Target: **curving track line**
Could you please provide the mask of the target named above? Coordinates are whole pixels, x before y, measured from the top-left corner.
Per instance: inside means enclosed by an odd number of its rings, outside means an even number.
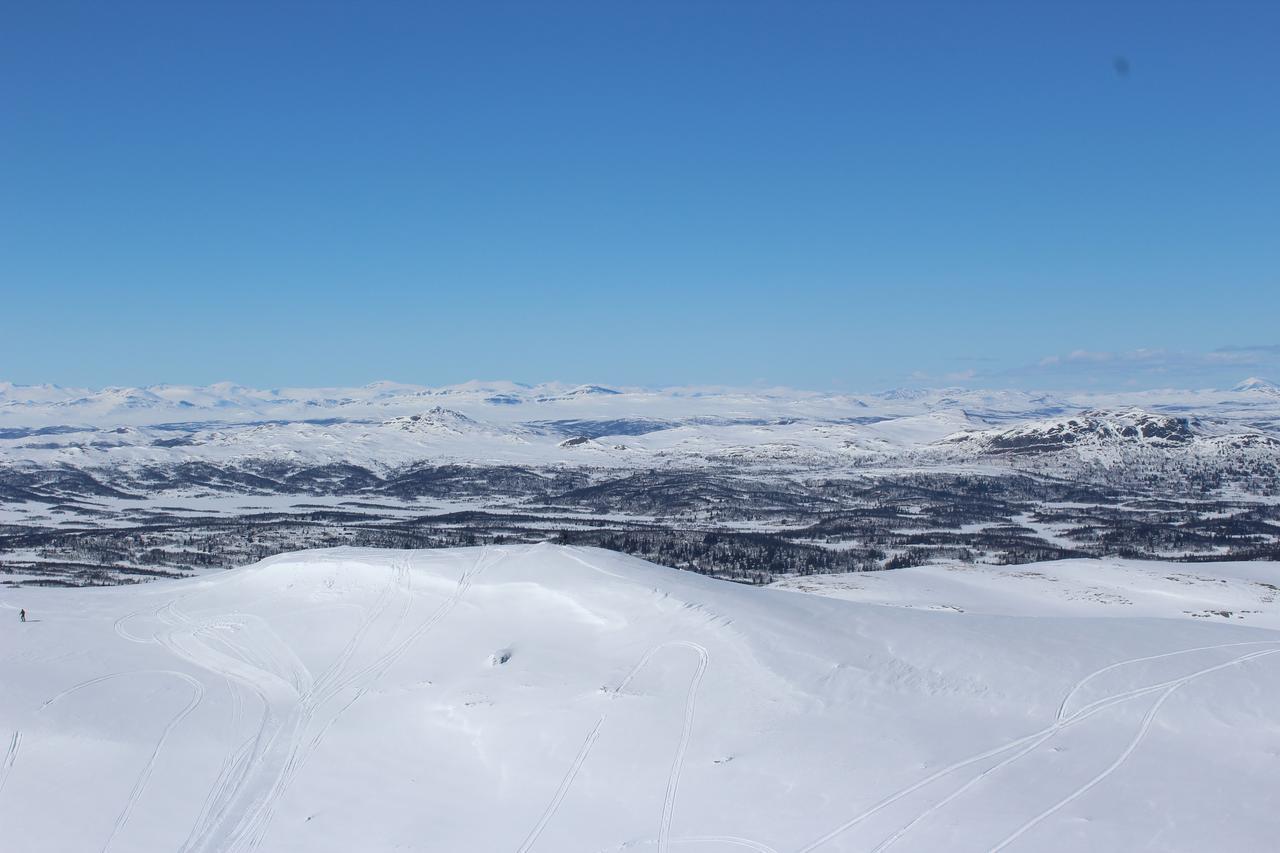
[[[148,784],[160,754],[173,729],[200,705],[205,695],[205,687],[200,681],[184,673],[170,670],[143,670],[139,671],[110,674],[91,679],[66,689],[47,700],[41,706],[41,711],[65,697],[81,690],[113,679],[136,675],[156,674],[173,676],[184,681],[193,688],[193,695],[188,704],[166,723],[131,791],[124,807],[118,816],[109,835],[101,849],[105,853],[128,822]]]
[[[528,853],[558,809],[594,745],[607,718],[607,708],[588,734],[548,805],[538,821],[518,849],[517,853]],[[625,689],[661,647],[657,646],[646,651],[641,658],[616,687],[608,693],[607,699],[609,703]]]
[[[1278,645],[1279,641],[1250,641],[1244,642],[1211,645],[1179,650],[1120,661],[1095,671],[1086,676],[1075,684],[1062,700],[1057,713],[1057,719],[1062,720],[1066,715],[1066,709],[1070,701],[1078,691],[1095,678],[1109,672],[1128,665],[1162,659],[1197,652],[1256,645]]]
[[[115,634],[129,642],[139,644],[153,644],[157,642],[154,636],[150,638],[139,637],[129,632],[125,626],[128,621],[140,615],[142,615],[143,611],[135,611],[121,617],[115,621],[113,626]]]
[[[226,757],[213,785],[203,801],[199,814],[180,850],[184,851],[189,850],[204,836],[210,826],[220,819],[234,796],[235,791],[243,785],[247,775],[256,738],[251,735]]]
[[[619,684],[608,693],[607,701],[611,703],[619,694],[623,692],[659,650],[670,647],[691,649],[699,654],[699,666],[691,683],[686,702],[684,724],[681,737],[668,779],[659,837],[660,850],[667,850],[670,821],[674,808],[681,772],[691,733],[697,693],[708,665],[708,651],[699,644],[687,641],[672,641],[648,649]],[[608,715],[607,707],[588,734],[548,805],[518,849],[516,853],[528,853],[558,810],[599,737]]]
[[[1280,653],[1280,649],[1256,652],[1203,670],[1176,681],[1163,692],[1144,717],[1135,736],[1124,750],[1107,768],[1071,793],[1047,809],[1033,817],[991,849],[991,853],[1002,850],[1043,821],[1099,784],[1125,763],[1145,737],[1164,702],[1178,689],[1196,678],[1258,658]]]
[[[668,853],[670,841],[670,829],[683,765],[691,736],[697,695],[708,665],[709,656],[706,648],[694,642],[682,641],[671,645],[692,649],[699,657],[698,668],[691,682],[687,696],[681,737],[671,769],[665,794],[664,803],[658,838],[659,853]]]
[[[216,625],[196,624],[171,603],[157,612],[174,629],[157,635],[158,640],[175,655],[232,682],[248,686],[260,698],[264,709],[257,731],[249,740],[247,754],[242,759],[243,744],[223,764],[230,769],[215,784],[202,809],[206,822],[195,827],[181,850],[185,853],[204,849],[219,840],[216,830],[232,821],[237,813],[252,808],[251,782],[271,770],[277,745],[285,737],[292,737],[297,728],[300,672],[275,672],[253,663],[253,650],[239,647],[226,631],[215,632]],[[268,666],[280,664],[279,656],[270,656],[264,663]],[[226,647],[230,653],[215,648],[215,643]]]
[[[874,849],[873,853],[885,850],[922,821],[938,811],[989,776],[1028,754],[1069,726],[1079,723],[1099,712],[1128,700],[1165,690],[1156,704],[1157,708],[1171,692],[1190,681],[1215,671],[1262,656],[1274,654],[1280,649],[1252,653],[1222,664],[1197,671],[1186,676],[1130,691],[1092,703],[1069,717],[1057,722],[1041,737],[1011,756],[983,771],[947,796],[919,814]]]
[[[319,707],[340,691],[342,684],[335,683],[372,626],[389,607],[398,583],[403,583],[409,593],[392,632],[392,636],[398,632],[411,606],[412,592],[408,584],[408,563],[406,559],[396,561],[386,587],[337,658],[299,699],[294,713],[297,718],[282,767],[265,795],[238,824],[236,831],[244,836],[244,841],[233,840],[232,848],[254,850],[259,846],[269,826],[277,805],[298,770],[318,741],[303,745],[302,739]],[[333,723],[331,718],[323,730]]]
[[[238,747],[226,756],[213,785],[203,800],[200,811],[180,850],[189,850],[196,841],[221,814],[233,791],[243,782],[248,766],[248,761],[256,738],[251,736],[240,743]],[[223,678],[231,699],[232,713],[228,726],[228,740],[234,740],[238,732],[243,718],[244,702],[240,685],[234,681]]]
[[[509,556],[508,552],[500,552],[497,560],[491,560],[489,546],[482,546],[476,561],[460,578],[453,592],[432,614],[404,638],[370,663],[336,682],[311,701],[312,708],[336,698],[344,691],[354,687],[356,693],[332,714],[306,743],[296,743],[279,785],[248,849],[255,850],[261,843],[277,803],[293,779],[340,717],[353,705],[371,690],[390,667],[406,654],[413,645],[448,615],[463,598],[478,575]],[[413,597],[411,582],[410,564],[407,559],[396,565],[396,578],[402,582],[408,596],[392,635],[398,633],[411,606]],[[306,720],[309,726],[311,717],[309,712]]]
[[[257,678],[246,678],[244,670],[253,650],[238,649],[234,668],[224,665],[231,659],[202,642],[200,652],[173,647],[172,635],[160,641],[182,656],[229,679],[246,683],[258,692],[267,708],[259,733],[224,763],[224,771],[215,782],[200,818],[182,849],[184,853],[206,850],[253,851],[260,847],[283,794],[339,717],[376,684],[377,680],[421,638],[453,610],[471,586],[473,579],[490,564],[488,549],[483,547],[474,565],[464,572],[451,595],[426,620],[372,661],[350,673],[344,671],[400,590],[406,595],[389,637],[398,635],[414,603],[409,559],[397,561],[386,587],[338,656],[313,683],[302,685],[289,678],[298,689],[292,697],[276,696],[274,703]],[[354,687],[355,695],[342,705],[308,738],[313,721],[320,708]],[[170,604],[164,614],[171,619],[184,621],[192,638],[203,632]],[[269,681],[279,681],[283,676],[248,665]]]
[[[226,681],[233,699],[231,728],[233,736],[243,713],[239,684],[246,684],[257,693],[264,706],[264,716],[257,732],[228,755],[181,850],[185,853],[202,848],[208,844],[215,829],[228,821],[237,801],[247,798],[246,786],[255,775],[260,775],[269,760],[269,754],[284,732],[298,729],[307,699],[325,686],[361,643],[371,624],[389,604],[394,583],[392,579],[333,664],[314,682],[298,673],[292,677],[254,666],[251,650],[240,648],[224,633],[214,633],[218,625],[211,623],[197,624],[175,606],[190,595],[171,601],[156,612],[166,624],[183,627],[192,639],[198,639],[202,648],[198,654],[180,646],[173,632],[158,640],[176,654],[222,676]],[[297,700],[291,710],[281,714],[277,707],[289,707],[288,694],[281,691],[282,686],[295,688]],[[218,642],[230,650],[230,656],[213,649],[212,642]]]
[[[1064,716],[1068,700],[1086,684],[1097,676],[1125,665],[1160,658],[1201,651],[1250,645],[1280,645],[1280,641],[1259,641],[1246,643],[1233,643],[1193,648],[1119,661],[1088,674],[1073,685],[1059,707],[1059,714],[1049,726],[1000,746],[983,751],[948,765],[919,781],[899,790],[795,852],[808,853],[823,846],[853,827],[903,798],[960,769],[1028,744],[1032,746],[1013,756],[1015,760],[1062,729],[1079,722],[1097,712],[1129,699],[1157,692],[1183,680],[1179,678],[1105,697],[1084,706],[1068,716]],[[981,773],[978,778],[984,777],[1009,761]],[[1219,666],[1227,666],[1252,656],[1245,657]],[[1208,671],[1203,671],[1188,677],[1195,677]]]

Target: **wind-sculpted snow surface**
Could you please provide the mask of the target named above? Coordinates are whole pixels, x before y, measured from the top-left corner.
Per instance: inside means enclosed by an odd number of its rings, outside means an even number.
[[[595,549],[509,545],[419,552],[340,549],[292,554],[204,578],[104,589],[3,591],[0,616],[0,846],[27,851],[512,851],[663,851],[788,853],[882,850],[1267,850],[1280,830],[1273,794],[1280,785],[1275,709],[1280,702],[1280,623],[1274,562],[1198,566],[1086,560],[1015,567],[933,566],[878,574],[798,579],[770,589],[733,585]]]

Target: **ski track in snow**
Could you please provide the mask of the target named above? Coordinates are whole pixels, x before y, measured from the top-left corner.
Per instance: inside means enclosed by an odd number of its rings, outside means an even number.
[[[205,686],[198,680],[184,673],[170,670],[142,670],[140,671],[115,673],[93,678],[63,690],[43,703],[41,710],[76,692],[113,679],[141,675],[166,675],[181,679],[193,688],[192,699],[164,727],[134,785],[122,810],[118,816],[108,837],[100,849],[106,853],[125,826],[146,789],[162,750],[172,731],[201,704],[205,695]]]
[[[225,813],[225,804],[231,800],[235,791],[243,782],[249,767],[249,761],[256,738],[252,736],[245,740],[225,758],[213,786],[202,802],[201,809],[193,826],[180,850],[189,850],[203,837],[209,827]]]
[[[259,846],[271,822],[276,806],[288,788],[301,765],[319,743],[319,736],[304,744],[302,738],[319,708],[342,689],[342,684],[334,683],[372,626],[389,607],[397,582],[403,581],[408,575],[407,561],[399,560],[393,566],[392,574],[378,599],[366,615],[360,626],[334,661],[299,699],[297,710],[299,720],[294,730],[298,733],[288,744],[288,754],[282,770],[265,798],[250,815],[247,848],[252,851]],[[399,632],[412,603],[412,595],[410,591],[392,629],[392,636]],[[327,723],[321,731],[327,731]]]
[[[364,666],[349,673],[343,672],[391,604],[397,591],[403,592],[404,602],[388,635],[393,640],[401,632],[414,603],[409,557],[395,562],[390,580],[349,641],[322,674],[298,695],[284,722],[271,726],[270,700],[259,690],[267,709],[256,739],[251,738],[224,761],[223,769],[207,797],[199,819],[182,850],[186,853],[205,850],[256,851],[262,844],[280,802],[297,775],[341,715],[370,690],[388,669],[404,656],[418,640],[442,621],[462,600],[477,575],[496,562],[487,547],[482,549],[474,564],[463,572],[453,592],[427,619]],[[353,688],[355,693],[311,732],[318,710]],[[261,779],[271,763],[269,752],[283,753],[278,770],[268,784]],[[192,661],[230,680],[238,677],[208,661]],[[191,624],[171,603],[160,609],[171,619]],[[249,786],[256,781],[270,786],[258,797]],[[262,671],[264,675],[285,678],[277,672]],[[252,658],[247,652],[237,655],[247,661]]]
[[[528,853],[532,848],[551,819],[557,811],[598,737],[605,720],[603,715],[588,734],[582,746],[579,750],[548,805],[533,828],[518,849],[517,853]]]
[[[697,693],[708,665],[709,657],[707,650],[699,644],[684,640],[664,643],[649,649],[616,687],[608,693],[607,701],[611,702],[622,693],[658,652],[666,648],[688,648],[699,655],[698,668],[690,684],[686,701],[682,733],[672,765],[665,793],[663,810],[659,828],[659,850],[667,850],[669,830],[685,755],[691,735]],[[608,716],[607,707],[587,736],[543,814],[518,849],[516,853],[528,853],[557,812],[600,735]]]
[[[673,645],[691,649],[698,654],[699,659],[698,668],[690,684],[687,696],[681,736],[675,757],[673,761],[665,794],[663,810],[658,839],[658,846],[660,853],[668,853],[670,837],[670,829],[682,770],[692,731],[697,694],[708,665],[709,657],[706,648],[694,642],[682,641]]]
[[[387,670],[407,652],[417,641],[450,613],[462,599],[477,575],[507,556],[503,551],[497,560],[485,561],[491,551],[485,546],[472,567],[464,572],[452,594],[432,615],[407,636],[368,665],[338,682],[322,696],[316,704],[332,699],[348,688],[356,687],[354,695],[323,723],[320,728],[291,761],[287,768],[288,773],[251,849],[255,851],[260,844],[280,796],[338,719],[373,687]],[[396,565],[396,578],[406,590],[406,600],[391,636],[398,633],[411,607],[413,598],[409,561],[405,560]]]
[[[1086,705],[1067,716],[1065,710],[1070,699],[1087,683],[1106,672],[1131,664],[1203,651],[1253,645],[1280,645],[1280,641],[1257,641],[1197,647],[1118,661],[1088,674],[1073,685],[1060,704],[1058,715],[1048,727],[998,747],[981,752],[948,765],[925,778],[886,797],[870,808],[797,851],[805,853],[818,849],[853,827],[903,798],[948,775],[975,763],[1027,745],[1014,755],[979,773],[958,789],[926,809],[873,849],[873,853],[886,849],[924,819],[935,813],[988,776],[1026,755],[1064,729],[1079,723],[1101,711],[1137,697],[1165,691],[1155,708],[1159,707],[1167,696],[1179,687],[1199,677],[1257,658],[1277,653],[1280,649],[1256,652],[1177,678],[1107,696]],[[1081,791],[1034,820],[1042,820],[1085,791]],[[1118,766],[1119,762],[1087,785],[1091,788]],[[1032,827],[1033,823],[1018,831],[1018,835]],[[1133,751],[1131,747],[1122,757],[1121,761]],[[1014,840],[1012,836],[1001,844],[1006,845]],[[1142,735],[1150,724],[1147,720]]]
[[[6,752],[2,760],[0,760],[0,794],[2,794],[12,768],[14,766],[21,743],[21,730],[15,730],[7,747]]]
[[[116,635],[129,642],[140,644],[151,644],[156,642],[155,638],[145,638],[139,637],[129,632],[125,626],[128,621],[138,616],[142,615],[143,611],[135,611],[119,618],[114,622],[113,629]]]
[[[1210,645],[1167,652],[1120,661],[1095,671],[1091,673],[1076,683],[1061,702],[1056,719],[1061,720],[1066,717],[1066,710],[1070,701],[1084,686],[1095,678],[1114,670],[1133,664],[1168,658],[1197,652],[1258,645],[1275,645],[1278,641],[1250,641],[1244,642]]]
[[[1149,731],[1161,707],[1173,693],[1196,678],[1259,658],[1280,653],[1280,649],[1257,652],[1205,669],[1174,682],[1162,693],[1144,717],[1133,739],[1111,765],[1067,796],[1029,820],[993,848],[991,853],[1002,850],[1040,823],[1102,782],[1128,760]]]
[[[249,686],[263,702],[263,714],[256,732],[246,743],[233,750],[223,764],[225,773],[220,775],[203,804],[199,821],[181,850],[185,853],[209,849],[230,849],[226,846],[215,846],[218,841],[235,842],[234,834],[253,813],[256,802],[252,784],[270,773],[270,765],[278,762],[272,755],[288,745],[280,740],[298,725],[299,687],[305,684],[294,664],[277,655],[270,655],[269,643],[259,642],[257,649],[246,649],[236,642],[233,635],[251,627],[250,620],[226,621],[231,618],[223,615],[218,622],[196,623],[175,606],[177,599],[160,607],[155,614],[172,629],[157,634],[157,639],[176,656],[232,682]],[[267,659],[255,663],[254,651],[263,651]],[[219,644],[230,650],[230,655],[214,645]],[[266,635],[279,643],[268,627]]]
[[[898,841],[905,834],[925,819],[938,811],[993,774],[1032,752],[1067,727],[1083,721],[1097,713],[1134,698],[1165,690],[1156,704],[1157,708],[1172,691],[1194,679],[1226,667],[1244,662],[1257,657],[1273,654],[1280,650],[1273,650],[1252,653],[1221,665],[1210,667],[1180,678],[1116,695],[1091,704],[1069,717],[1061,718],[1042,735],[1018,752],[976,775],[959,788],[920,813],[874,849],[871,853],[879,853]],[[1159,655],[1138,660],[1146,660],[1169,655]],[[1206,649],[1192,649],[1187,651],[1201,651]]]

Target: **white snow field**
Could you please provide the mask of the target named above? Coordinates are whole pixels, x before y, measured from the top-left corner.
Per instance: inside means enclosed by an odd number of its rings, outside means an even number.
[[[1273,850],[1280,835],[1280,565],[1269,563],[1199,565],[1085,561],[1010,567],[947,566],[789,581],[780,588],[745,588],[594,549],[514,545],[418,552],[339,549],[284,555],[244,568],[188,580],[98,589],[10,589],[0,592],[0,848],[18,851],[329,851],[806,853],[813,851]]]

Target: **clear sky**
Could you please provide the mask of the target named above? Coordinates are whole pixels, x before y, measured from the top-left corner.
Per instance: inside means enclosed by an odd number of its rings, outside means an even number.
[[[1226,385],[1252,374],[1280,375],[1280,2],[744,2],[64,3],[6,3],[0,30],[0,380],[88,385],[231,380],[254,385],[358,384],[381,378],[438,385],[477,377],[641,384],[758,383],[867,391],[899,384],[963,384],[1041,388]]]

